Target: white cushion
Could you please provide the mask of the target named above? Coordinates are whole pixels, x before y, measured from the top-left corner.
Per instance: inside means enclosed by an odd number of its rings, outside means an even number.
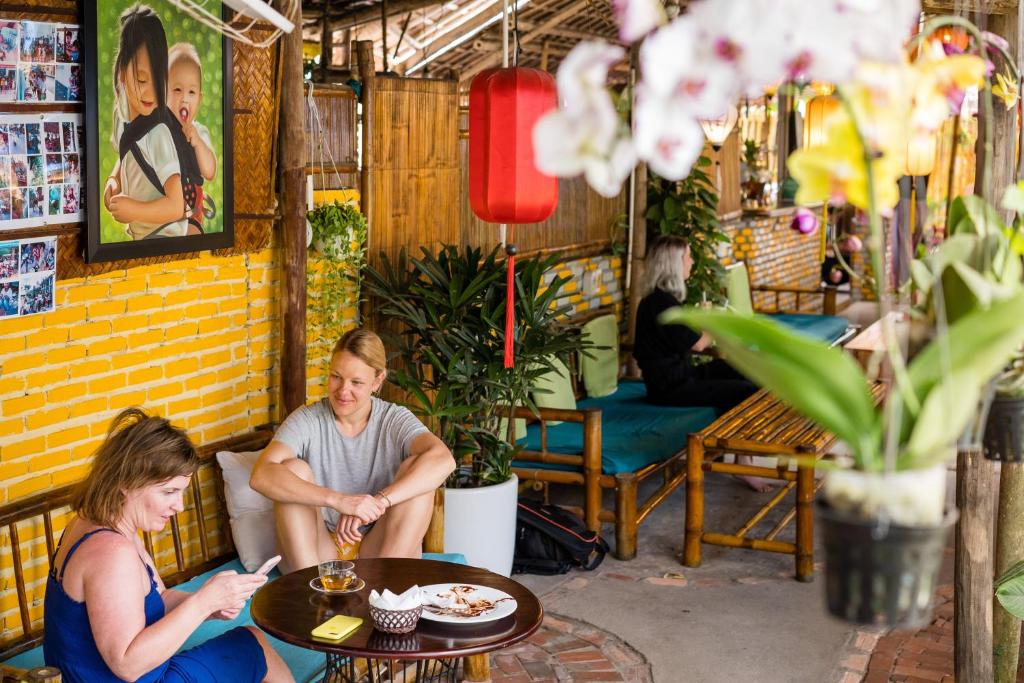
[[[272,501],[252,489],[249,484],[252,469],[261,451],[236,453],[222,450],[215,455],[222,469],[226,500],[233,540],[241,562],[248,571],[254,571],[267,559],[275,554],[276,540]]]

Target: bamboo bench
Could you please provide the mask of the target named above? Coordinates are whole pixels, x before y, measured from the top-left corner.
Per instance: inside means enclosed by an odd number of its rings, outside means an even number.
[[[167,587],[193,582],[183,587],[195,589],[206,579],[204,575],[227,569],[245,570],[238,561],[231,537],[221,470],[214,455],[219,451],[248,451],[264,449],[273,436],[272,428],[265,427],[246,434],[212,443],[198,448],[203,463],[185,491],[186,508],[171,519],[170,528],[157,533],[143,533],[143,542],[148,552],[155,558],[154,548],[170,535],[174,553],[174,564],[167,570],[160,571]],[[0,535],[5,530],[9,537],[13,563],[14,587],[17,598],[21,634],[0,641],[0,677],[1,681],[60,681],[60,673],[49,667],[51,675],[31,670],[42,663],[43,620],[33,622],[30,611],[42,602],[31,595],[29,573],[45,580],[55,550],[59,528],[53,519],[65,515],[73,488],[72,484],[0,507]],[[275,646],[295,672],[296,662],[303,668],[295,678],[300,682],[319,672],[323,658],[321,654],[275,641]],[[433,518],[423,545],[426,553],[441,553],[443,545],[443,495],[436,495]],[[224,631],[239,625],[251,625],[247,605],[241,617],[233,621],[207,621],[193,637],[201,641],[216,635],[212,630]],[[487,654],[466,658],[467,680],[489,680]],[[39,538],[38,525],[41,520],[45,548],[23,550],[23,543]],[[34,533],[28,538],[22,538],[27,524],[34,524]],[[196,644],[190,639],[186,647]],[[213,510],[208,504],[212,496]]]
[[[795,556],[795,575],[797,580],[807,582],[813,579],[813,499],[821,483],[814,480],[814,469],[805,460],[824,458],[836,442],[835,436],[794,411],[766,390],[761,389],[699,432],[690,435],[688,445],[685,528],[683,565],[697,568],[701,563],[701,543],[789,554]],[[783,487],[733,534],[704,531],[704,476],[705,472],[754,476],[783,481]],[[788,462],[781,462],[775,467],[724,463],[716,460],[726,453],[757,456],[801,456],[805,461],[798,464],[795,472],[790,470]],[[796,488],[795,505],[761,538],[750,538],[750,532]],[[796,518],[796,542],[778,540],[777,536]],[[875,402],[881,401],[885,390],[884,383],[875,383],[871,389]]]

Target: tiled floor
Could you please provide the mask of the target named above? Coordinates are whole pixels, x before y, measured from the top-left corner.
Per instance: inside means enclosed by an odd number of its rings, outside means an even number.
[[[650,665],[642,655],[616,636],[584,622],[548,613],[540,629],[525,642],[490,655],[492,683],[551,683],[567,681],[621,681],[637,683],[653,682]]]

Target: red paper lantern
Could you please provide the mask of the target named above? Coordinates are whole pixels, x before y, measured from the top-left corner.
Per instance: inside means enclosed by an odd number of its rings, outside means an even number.
[[[473,79],[470,89],[469,134],[469,175],[471,208],[479,218],[487,222],[515,224],[540,222],[549,217],[557,206],[558,192],[558,178],[542,174],[535,166],[532,129],[541,115],[557,107],[556,80],[546,72],[530,68],[512,67],[484,70]]]

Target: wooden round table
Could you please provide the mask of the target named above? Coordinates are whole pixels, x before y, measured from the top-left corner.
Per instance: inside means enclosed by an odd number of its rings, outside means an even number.
[[[280,577],[259,589],[251,600],[251,614],[255,624],[278,639],[305,648],[325,652],[327,665],[323,682],[355,682],[369,671],[373,680],[381,680],[387,666],[392,678],[403,660],[415,667],[416,681],[456,681],[459,658],[504,648],[526,638],[538,629],[543,619],[543,609],[537,597],[519,583],[484,569],[440,561],[407,559],[363,559],[355,561],[355,571],[365,582],[364,588],[354,593],[332,596],[316,592],[308,583],[317,576],[317,567],[312,567]],[[407,634],[387,634],[375,629],[368,607],[369,591],[389,589],[398,594],[415,584],[422,586],[450,582],[482,585],[504,591],[516,599],[517,608],[514,614],[495,621],[475,624],[448,624],[421,618],[415,630]],[[336,614],[362,617],[363,623],[358,629],[338,643],[312,639],[311,630]],[[356,666],[357,659],[366,660],[366,669]]]

